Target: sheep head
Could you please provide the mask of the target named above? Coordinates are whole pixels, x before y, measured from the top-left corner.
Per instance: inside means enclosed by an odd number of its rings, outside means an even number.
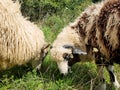
[[[64,60],[56,64],[58,64],[58,67],[60,71],[60,73],[64,74],[64,75],[71,71],[70,69],[72,65],[80,61],[80,56],[82,55],[86,55],[87,53],[83,51],[78,48],[75,47],[71,45],[63,45],[63,48],[66,49],[70,49],[71,51],[71,53],[64,53],[63,56]]]

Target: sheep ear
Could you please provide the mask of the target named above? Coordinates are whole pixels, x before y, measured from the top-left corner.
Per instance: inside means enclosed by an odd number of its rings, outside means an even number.
[[[75,54],[83,55],[87,55],[87,52],[83,51],[82,50],[71,45],[63,45],[64,48],[68,49],[72,49],[72,53]]]
[[[76,47],[73,51],[73,54],[86,55],[87,55],[87,52],[81,50],[77,48]]]

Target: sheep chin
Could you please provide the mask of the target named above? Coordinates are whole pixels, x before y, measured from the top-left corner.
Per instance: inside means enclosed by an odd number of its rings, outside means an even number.
[[[68,61],[64,60],[60,62],[57,62],[58,67],[61,74],[65,75],[68,74],[68,68],[69,70]]]

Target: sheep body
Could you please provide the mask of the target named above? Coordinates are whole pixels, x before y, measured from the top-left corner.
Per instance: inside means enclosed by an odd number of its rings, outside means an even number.
[[[73,53],[71,49],[67,49],[62,46],[67,45],[69,45],[79,49],[79,47],[82,51],[86,51],[86,47],[85,43],[89,42],[88,41],[91,37],[88,36],[92,36],[90,35],[87,36],[89,37],[85,37],[85,33],[84,30],[86,27],[86,25],[88,30],[90,30],[94,25],[94,29],[95,28],[94,24],[90,24],[88,27],[86,24],[87,22],[90,17],[90,16],[87,15],[91,15],[93,19],[88,23],[95,21],[96,18],[93,16],[97,16],[100,10],[98,9],[97,11],[96,8],[100,8],[102,7],[102,3],[101,5],[98,4],[99,5],[94,4],[96,5],[93,5],[86,9],[75,21],[76,22],[71,23],[67,26],[64,28],[63,29],[61,33],[59,33],[57,37],[53,43],[52,48],[50,51],[51,53],[52,58],[57,62],[59,68],[61,73],[62,73],[62,69],[60,68],[63,68],[61,64],[62,63],[64,62],[65,58],[63,57],[65,53],[70,54],[72,54]],[[67,62],[71,64],[69,65],[72,65],[77,62],[81,60],[83,61],[87,61],[85,59],[89,60],[90,62],[92,59],[94,58],[92,58],[88,56],[89,57],[80,56],[76,54],[72,55],[69,56],[73,57],[75,57]],[[84,31],[79,31],[78,28],[82,28],[80,29]],[[86,33],[89,34],[91,33]]]
[[[111,82],[113,83],[116,88],[119,88],[120,86],[117,80],[113,70],[114,70],[113,64],[114,62],[119,63],[120,63],[119,59],[120,55],[120,36],[120,29],[119,31],[120,23],[119,25],[120,19],[120,1],[118,0],[106,0],[99,3],[95,4],[94,4],[88,7],[73,23],[67,26],[68,28],[69,26],[69,32],[71,32],[71,30],[77,31],[78,36],[79,40],[78,45],[80,50],[83,50],[87,52],[90,56],[94,57],[96,63],[99,71],[98,71],[100,76],[100,80],[102,80],[103,84],[102,83],[101,88],[104,88],[104,90],[106,89],[105,82],[102,71],[99,67],[101,67],[105,66],[107,69],[110,75]],[[73,61],[75,57],[69,57],[71,56],[69,55],[69,53],[64,55],[66,55],[68,56],[63,56],[69,58],[71,61],[71,58],[74,58],[72,59]],[[61,35],[64,37],[66,38],[66,35]],[[68,41],[72,42],[72,39]],[[61,43],[59,41],[58,39],[58,43]],[[62,43],[64,40],[64,38],[61,40],[63,40]],[[74,46],[74,42],[73,44],[73,48]],[[64,54],[64,52],[63,50],[63,53],[61,54]],[[72,53],[71,51],[70,55]],[[67,31],[66,34],[68,33]],[[62,55],[59,54],[61,56],[62,56]],[[68,38],[70,38],[69,36]],[[57,52],[59,53],[59,51]],[[62,60],[64,60],[63,58]],[[69,63],[69,60],[68,61]],[[102,87],[103,86],[105,87]]]
[[[120,48],[120,40],[119,42],[120,38],[119,36],[120,34],[120,29],[119,31],[120,23],[119,25],[120,21],[120,1],[118,0],[110,0],[106,2],[105,3],[102,9],[101,10],[100,14],[97,21],[97,34],[96,32],[97,36],[96,36],[98,39],[98,43],[101,43],[99,44],[100,50],[100,52],[104,55],[109,59],[117,56],[120,56],[119,52]]]
[[[10,68],[16,65],[21,65],[26,63],[30,61],[31,60],[35,60],[30,62],[38,61],[42,56],[41,51],[44,45],[47,44],[44,38],[44,35],[42,31],[33,23],[28,20],[22,16],[20,9],[20,6],[18,2],[14,3],[10,0],[0,0],[0,34],[0,70],[6,70],[4,69]]]

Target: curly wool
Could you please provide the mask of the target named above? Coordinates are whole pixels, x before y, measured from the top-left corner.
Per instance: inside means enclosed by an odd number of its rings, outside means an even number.
[[[93,31],[91,31],[89,30],[92,30],[93,26],[95,27],[96,26],[92,23],[91,25],[91,22],[95,21],[96,19],[94,16],[98,15],[99,11],[100,10],[96,10],[97,7],[97,9],[101,7],[102,7],[102,3],[101,5],[93,5],[86,9],[73,23],[71,23],[62,30],[63,31],[59,33],[57,37],[53,43],[51,51],[51,55],[54,60],[58,61],[62,61],[64,60],[63,55],[65,53],[70,54],[72,53],[70,49],[67,49],[63,48],[63,45],[69,45],[74,46],[81,49],[82,51],[86,51],[86,48],[85,43],[88,43],[89,39],[90,41],[91,35],[88,35],[86,38],[85,35],[86,33],[88,34]],[[79,27],[80,29],[80,30],[78,29]],[[86,31],[85,33],[85,28],[86,30]],[[91,32],[87,32],[89,31],[90,31]],[[94,19],[91,19],[92,18]]]
[[[120,56],[119,52],[120,48],[120,29],[119,31],[120,27],[120,1],[118,0],[107,0],[104,2],[104,6],[101,9],[101,11],[98,18],[97,23],[97,33],[98,43],[100,43],[100,45],[99,45],[101,53],[105,55],[108,59],[112,57]]]
[[[66,49],[62,46],[65,45],[70,45],[74,46],[79,47],[80,45],[79,37],[77,33],[79,32],[75,31],[76,30],[72,28],[72,25],[74,24],[70,24],[70,25],[65,27],[62,31],[60,34],[59,32],[59,34],[54,42],[53,41],[52,49],[50,50],[52,58],[57,61],[61,61],[64,60],[63,55],[63,53],[66,53],[71,54],[72,51],[70,49]]]
[[[110,59],[115,57],[120,56],[119,52],[120,50],[120,40],[119,42],[120,36],[120,29],[119,31],[120,26],[119,21],[120,23],[120,1],[118,0],[106,0],[99,3],[95,4],[94,4],[90,6],[84,11],[83,12],[80,16],[80,17],[76,18],[79,19],[73,23],[78,23],[72,27],[78,29],[80,38],[81,41],[82,39],[82,42],[79,42],[86,46],[86,49],[89,54],[93,53],[93,48],[98,48],[99,52],[107,59],[105,60],[110,60]],[[81,46],[80,48],[82,48]]]
[[[14,3],[10,0],[0,0],[0,70],[6,69],[16,65],[21,65],[25,63],[26,63],[31,60],[36,60],[40,59],[41,56],[40,55],[42,47],[46,44],[44,37],[44,35],[42,31],[33,23],[28,20],[22,16],[20,9],[20,6],[18,2]]]

